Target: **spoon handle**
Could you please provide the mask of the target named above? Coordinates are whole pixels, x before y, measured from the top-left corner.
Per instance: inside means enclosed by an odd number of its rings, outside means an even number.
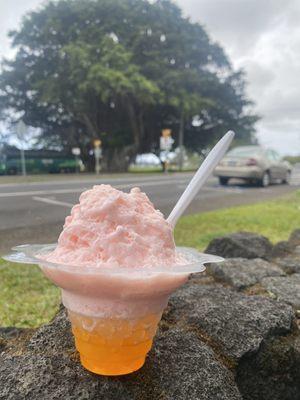
[[[178,220],[206,181],[225,154],[234,137],[235,133],[232,131],[228,131],[222,138],[213,148],[203,162],[195,174],[185,190],[181,196],[167,219],[167,220],[174,228]]]

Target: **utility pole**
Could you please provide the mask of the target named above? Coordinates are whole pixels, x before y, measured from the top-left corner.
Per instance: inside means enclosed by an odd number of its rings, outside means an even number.
[[[20,150],[21,155],[21,159],[22,175],[25,176],[26,176],[26,167],[25,156],[23,146],[22,147]]]
[[[182,109],[180,117],[179,136],[179,155],[178,166],[180,171],[182,171],[183,167],[183,161],[184,161],[183,157],[183,153],[184,147],[183,149],[184,139],[184,113],[183,109]]]
[[[22,120],[19,120],[19,121],[16,128],[17,136],[21,143],[20,156],[21,161],[21,165],[22,175],[25,176],[26,176],[26,167],[25,154],[23,145],[24,141],[24,137],[27,131],[27,130],[26,126]]]

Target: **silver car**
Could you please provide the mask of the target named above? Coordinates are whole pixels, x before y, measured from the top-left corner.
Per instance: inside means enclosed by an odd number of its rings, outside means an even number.
[[[270,149],[266,149],[259,146],[243,146],[234,148],[230,150],[216,168],[214,172],[215,176],[219,177],[220,184],[225,185],[227,184],[230,178],[241,178],[252,183],[256,183],[264,187],[268,186],[271,183],[276,182],[289,183],[291,174],[291,166],[287,161],[283,161],[276,151]]]

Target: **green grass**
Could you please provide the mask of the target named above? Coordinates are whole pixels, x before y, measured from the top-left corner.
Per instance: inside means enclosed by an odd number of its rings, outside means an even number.
[[[127,173],[100,173],[98,176],[94,173],[70,173],[66,174],[62,173],[56,174],[31,174],[24,176],[20,175],[8,176],[10,175],[2,176],[0,174],[0,184],[9,184],[45,182],[75,181],[78,180],[82,181],[87,180],[92,180],[112,178],[131,177],[133,174],[129,172]]]
[[[141,166],[131,165],[128,171],[131,173],[161,173],[162,171],[162,167],[160,166]]]
[[[44,277],[41,271],[37,266],[16,264],[9,263],[0,259],[0,326],[35,327],[47,322],[53,317],[58,307],[60,300],[59,289],[54,286],[51,282]]]
[[[300,190],[276,200],[199,214],[187,216],[181,219],[175,231],[175,238],[178,245],[190,246],[202,250],[206,247],[210,240],[218,236],[231,232],[245,230],[264,234],[274,242],[287,239],[292,230],[300,227]],[[0,260],[0,326],[35,327],[50,320],[57,310],[60,299],[59,290],[44,277],[38,267],[23,265],[13,264]]]
[[[187,216],[181,219],[178,224],[175,231],[175,238],[177,245],[191,246],[201,250],[205,249],[211,239],[231,232],[240,231],[249,231],[259,233],[265,235],[274,243],[281,240],[286,240],[293,229],[300,228],[300,191],[297,191],[275,200],[225,209],[193,215]]]

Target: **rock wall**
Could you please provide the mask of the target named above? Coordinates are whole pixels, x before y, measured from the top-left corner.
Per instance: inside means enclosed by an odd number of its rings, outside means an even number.
[[[63,307],[51,323],[36,330],[0,328],[0,399],[10,400],[33,399],[52,400],[56,399],[137,400],[230,400],[300,400],[300,336],[299,332],[300,284],[300,229],[291,234],[290,241],[280,243],[274,246],[264,237],[248,233],[240,233],[216,239],[208,247],[207,251],[227,257],[226,262],[209,266],[206,274],[194,276],[172,296],[161,322],[154,346],[141,370],[128,376],[111,378],[96,376],[86,371],[80,366],[67,319]]]

